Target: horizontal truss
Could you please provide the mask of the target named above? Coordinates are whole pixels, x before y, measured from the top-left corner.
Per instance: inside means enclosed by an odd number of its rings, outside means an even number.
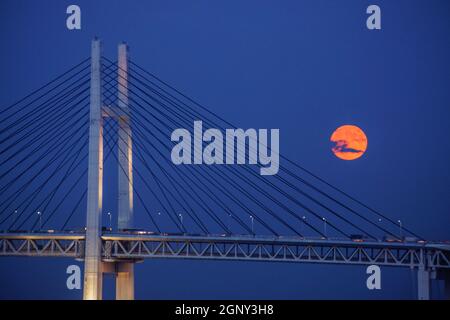
[[[425,267],[432,270],[439,269],[450,269],[450,245],[444,244],[429,244],[374,242],[360,242],[320,239],[315,240],[303,239],[262,238],[245,236],[181,236],[104,234],[102,238],[102,256],[104,261],[137,260],[152,258],[168,258],[191,259],[223,260],[267,261],[364,265],[380,265],[416,268]],[[84,255],[84,234],[0,234],[0,256],[12,256],[69,257],[82,259]]]

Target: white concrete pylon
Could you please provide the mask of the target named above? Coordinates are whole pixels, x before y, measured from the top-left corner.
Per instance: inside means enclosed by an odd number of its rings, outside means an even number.
[[[118,107],[119,111],[118,124],[118,175],[118,229],[132,228],[133,224],[133,183],[132,160],[132,141],[129,115],[130,111],[128,104],[128,46],[123,43],[118,46]]]
[[[101,66],[101,41],[97,39],[93,39],[91,47],[91,72],[90,95],[90,113],[89,136],[88,183],[87,198],[86,231],[85,244],[85,260],[83,298],[86,300],[98,300],[102,299],[102,279],[101,256],[101,230],[102,208],[103,159],[103,130],[102,107]]]
[[[118,118],[118,215],[118,229],[125,229],[133,227],[133,181],[132,158],[132,139],[130,123],[130,109],[128,103],[128,48],[127,44],[123,43],[118,45],[118,107],[120,116]],[[134,299],[134,263],[120,262],[116,264],[116,300],[130,300]]]

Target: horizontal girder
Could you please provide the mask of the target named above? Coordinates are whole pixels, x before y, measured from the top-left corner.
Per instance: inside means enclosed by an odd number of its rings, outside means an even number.
[[[290,238],[279,238],[240,236],[141,235],[119,234],[109,234],[102,235],[102,257],[104,261],[138,260],[150,258],[166,258],[220,260],[268,261],[364,265],[379,265],[418,268],[437,269],[450,268],[450,245],[442,243],[360,242],[341,240]],[[84,258],[84,234],[45,234],[29,233],[19,234],[9,233],[0,235],[0,256],[36,256],[71,257],[80,259]]]

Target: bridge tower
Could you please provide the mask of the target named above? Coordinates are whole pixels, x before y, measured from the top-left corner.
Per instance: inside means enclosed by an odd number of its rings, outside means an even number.
[[[118,159],[119,163],[118,170],[118,229],[125,229],[133,227],[133,183],[132,160],[132,144],[128,100],[128,45],[123,43],[118,46],[118,115]],[[116,265],[116,299],[121,300],[130,300],[134,299],[134,264],[130,262],[118,262]]]
[[[84,300],[97,300],[102,299],[102,271],[101,248],[102,205],[103,169],[103,129],[102,106],[101,64],[101,42],[96,38],[92,41],[91,48],[91,72],[90,95],[90,112],[89,135],[88,178],[87,201],[86,224],[85,249],[84,288],[83,295]]]
[[[101,247],[103,164],[103,117],[114,117],[118,122],[118,229],[133,228],[133,186],[132,163],[132,147],[128,100],[128,46],[124,42],[118,46],[118,94],[117,105],[109,106],[104,106],[102,100],[101,41],[96,38],[92,41],[91,50],[91,77],[90,100],[89,147],[88,188],[85,251],[84,291],[82,296],[86,300],[102,300],[102,282],[104,273],[114,273],[116,278],[116,300],[129,300],[134,299],[134,262],[102,262]],[[114,109],[114,116],[109,112],[103,112],[106,109]]]

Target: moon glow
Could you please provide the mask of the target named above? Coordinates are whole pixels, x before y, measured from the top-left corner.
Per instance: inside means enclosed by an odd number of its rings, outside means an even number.
[[[331,136],[329,140],[333,143],[332,150],[335,156],[343,160],[354,160],[360,157],[364,154],[367,149],[368,141],[366,136],[364,132],[358,127],[354,125],[343,125],[335,130]]]

